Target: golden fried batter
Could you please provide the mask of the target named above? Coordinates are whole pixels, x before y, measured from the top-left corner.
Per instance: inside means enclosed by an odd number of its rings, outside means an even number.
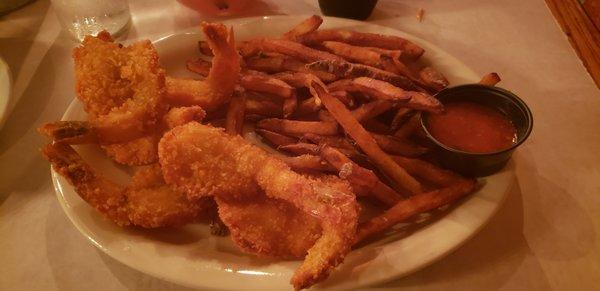
[[[344,255],[349,252],[356,232],[359,207],[349,185],[344,181],[319,178],[308,178],[295,173],[281,160],[271,156],[261,149],[250,144],[239,136],[229,136],[220,129],[193,122],[174,128],[165,134],[159,143],[159,159],[166,182],[187,193],[190,199],[209,196],[231,200],[256,199],[256,194],[263,190],[267,197],[283,200],[308,215],[312,215],[319,220],[323,232],[310,249],[303,263],[293,276],[292,283],[296,289],[306,288],[327,277],[331,270],[343,261]]]
[[[119,185],[99,175],[68,145],[57,143],[45,146],[43,153],[50,162],[55,170],[69,181],[74,187],[79,196],[100,212],[120,226],[133,225],[149,228],[153,228],[169,226],[179,226],[195,220],[212,205],[210,199],[205,199],[189,201],[184,193],[176,190],[165,184],[158,164],[142,167],[135,173],[131,185],[127,187]]]

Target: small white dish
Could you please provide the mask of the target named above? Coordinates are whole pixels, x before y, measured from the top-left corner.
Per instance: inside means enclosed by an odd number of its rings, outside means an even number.
[[[133,268],[154,276],[186,286],[205,289],[209,288],[232,290],[292,290],[289,280],[301,262],[259,258],[241,253],[228,238],[211,236],[205,225],[191,225],[178,229],[147,230],[132,228],[121,228],[106,220],[78,196],[68,182],[53,171],[52,175],[58,199],[67,215],[80,232],[96,246],[113,258]],[[454,206],[438,214],[435,219],[405,233],[396,234],[361,247],[349,253],[343,264],[336,268],[327,280],[313,288],[351,289],[382,282],[413,272],[428,265],[450,253],[476,234],[495,213],[502,204],[514,179],[514,168],[510,163],[507,168],[496,174],[482,179],[483,188]],[[452,84],[459,84],[478,81],[478,75],[461,62],[432,44],[417,37],[389,28],[356,21],[325,17],[323,28],[341,28],[401,36],[412,40],[426,49],[425,59],[446,75]],[[198,28],[165,37],[154,42],[169,75],[193,76],[185,70],[185,60],[199,56],[196,42],[203,37]],[[306,16],[274,16],[231,20],[224,23],[234,26],[236,38],[240,40],[261,36],[279,36]],[[117,181],[125,181],[129,174],[121,168],[117,167],[94,145],[77,147],[81,155],[100,172]],[[85,120],[86,116],[79,101],[75,100],[66,111],[63,120]]]

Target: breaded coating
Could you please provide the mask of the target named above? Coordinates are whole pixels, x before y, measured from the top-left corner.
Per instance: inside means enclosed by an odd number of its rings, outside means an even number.
[[[233,30],[228,30],[225,25],[218,23],[209,23],[203,22],[202,28],[208,43],[214,55],[212,62],[212,66],[206,79],[202,80],[172,78],[168,77],[166,82],[167,88],[167,98],[171,104],[180,105],[198,105],[203,107],[207,111],[212,111],[221,105],[229,101],[236,85],[239,83],[240,63],[240,58],[235,47],[235,42]]]
[[[323,232],[308,252],[303,263],[295,273],[291,281],[296,289],[306,288],[326,278],[332,269],[343,261],[344,256],[349,252],[355,235],[358,218],[359,206],[347,182],[333,178],[308,178],[294,172],[283,161],[268,154],[263,150],[249,143],[240,137],[227,135],[223,130],[193,122],[174,128],[165,134],[159,143],[159,159],[166,182],[187,193],[190,199],[209,196],[233,200],[256,199],[256,194],[263,190],[267,197],[282,200],[301,211],[318,219]]]
[[[179,226],[194,221],[212,205],[210,199],[204,199],[192,201],[188,200],[185,193],[176,190],[165,184],[158,164],[151,165],[140,168],[135,174],[129,187],[119,185],[99,175],[67,144],[56,143],[45,146],[43,153],[50,162],[55,170],[69,181],[74,187],[79,196],[109,219],[121,226],[134,225],[146,228],[153,228],[171,226]]]

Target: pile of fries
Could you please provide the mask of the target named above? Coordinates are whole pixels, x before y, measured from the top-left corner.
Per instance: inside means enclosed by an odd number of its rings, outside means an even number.
[[[425,52],[420,46],[400,37],[333,29],[318,29],[324,20],[315,15],[302,22],[278,39],[258,38],[237,43],[239,52],[243,59],[239,86],[233,99],[220,110],[209,114],[209,121],[225,118],[225,130],[232,134],[242,134],[243,124],[253,124],[255,132],[267,143],[282,153],[282,159],[295,171],[331,173],[349,181],[356,195],[375,203],[384,209],[379,216],[373,217],[360,225],[355,243],[385,232],[393,226],[418,214],[438,208],[475,191],[476,181],[438,167],[430,153],[433,147],[424,137],[420,125],[421,112],[443,113],[443,105],[433,96],[448,85],[447,79],[432,67],[420,65],[418,60]],[[206,77],[212,64],[201,57],[187,62],[187,69]],[[496,73],[485,75],[481,83],[493,85],[501,81]],[[198,41],[199,51],[205,56],[213,55],[206,42]]]

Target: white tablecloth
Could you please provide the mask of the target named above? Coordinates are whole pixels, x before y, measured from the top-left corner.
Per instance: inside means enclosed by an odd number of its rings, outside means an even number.
[[[428,40],[460,59],[481,74],[496,70],[503,78],[501,85],[514,91],[530,105],[535,121],[533,135],[514,155],[518,180],[501,210],[481,232],[459,249],[439,262],[414,274],[374,288],[382,289],[459,290],[589,290],[599,285],[600,271],[600,93],[542,0],[504,0],[500,1],[456,0],[391,1],[381,0],[369,22],[400,29]],[[68,221],[54,195],[47,162],[38,153],[46,141],[35,130],[41,123],[59,119],[74,96],[71,51],[75,44],[58,24],[49,2],[40,0],[22,9],[0,18],[0,53],[10,66],[13,73],[16,104],[0,135],[0,290],[181,290],[185,288],[143,274],[119,263],[95,248]],[[130,4],[132,15],[132,26],[123,38],[156,38],[193,26],[210,17],[200,15],[175,1],[154,1],[132,0]],[[316,1],[253,1],[255,6],[243,16],[270,14],[319,14]],[[424,22],[418,22],[415,16],[419,8],[425,9]]]

